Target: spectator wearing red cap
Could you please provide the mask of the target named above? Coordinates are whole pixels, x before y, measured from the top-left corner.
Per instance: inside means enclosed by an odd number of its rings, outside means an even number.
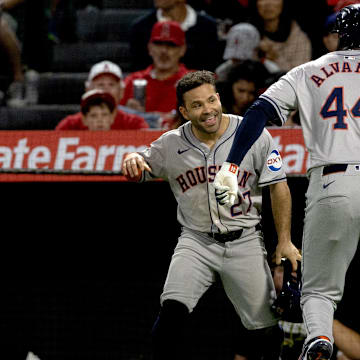
[[[95,89],[89,91],[82,96],[81,105],[82,122],[84,126],[90,130],[110,130],[112,125],[114,124],[116,112],[116,103],[114,98],[111,94],[107,93],[102,90]]]
[[[109,93],[114,99],[116,104],[119,104],[124,92],[123,75],[119,66],[112,62],[106,60],[95,64],[90,71],[85,86],[86,92],[96,89]],[[149,128],[149,125],[142,116],[127,112],[125,107],[117,105],[115,111],[115,118],[110,128],[113,129],[144,129]],[[72,114],[60,121],[56,127],[56,130],[82,130],[87,128],[83,123],[83,116],[80,111],[79,113]]]
[[[174,21],[162,21],[156,23],[153,27],[148,45],[148,52],[153,60],[152,64],[143,70],[138,71],[131,73],[124,79],[125,85],[124,95],[120,103],[136,110],[159,114],[162,120],[173,116],[177,108],[176,97],[176,84],[184,75],[190,71],[184,64],[180,62],[186,51],[185,34],[178,23]],[[138,79],[142,79],[146,80],[146,92],[144,106],[140,101],[135,98],[134,89],[134,81]],[[163,127],[160,120],[159,127]]]
[[[116,106],[116,99],[109,93],[99,89],[93,89],[85,93],[82,97],[80,107],[81,107],[80,116],[73,117],[68,117],[58,124],[56,130],[104,130],[102,131],[110,130],[121,129],[123,124],[119,123],[119,118],[115,116],[117,115]]]
[[[130,48],[132,59],[132,71],[140,70],[151,64],[152,60],[147,51],[147,44],[149,41],[152,28],[156,22],[168,20],[175,21],[179,24],[185,33],[187,49],[182,62],[190,69],[214,71],[216,67],[221,61],[221,56],[223,49],[223,44],[219,41],[217,24],[216,19],[201,11],[197,11],[184,0],[154,0],[154,9],[144,16],[142,16],[135,20],[130,29]]]

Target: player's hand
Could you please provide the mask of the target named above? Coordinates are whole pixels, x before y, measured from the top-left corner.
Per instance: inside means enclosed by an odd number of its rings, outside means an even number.
[[[226,205],[230,200],[229,190],[230,190],[229,186],[224,186],[218,185],[215,189],[215,195],[217,202],[221,205]]]
[[[225,205],[230,206],[234,205],[237,198],[238,188],[238,182],[237,178],[238,166],[227,162],[224,162],[219,171],[216,175],[213,184],[215,188],[215,194],[217,202],[221,205]]]
[[[130,178],[135,178],[139,176],[145,170],[150,172],[152,171],[150,167],[146,162],[142,156],[137,153],[130,153],[125,156],[122,167],[122,174],[127,177]]]
[[[275,254],[276,258],[276,263],[277,265],[281,265],[282,258],[286,258],[287,259],[291,262],[293,271],[296,272],[297,270],[298,265],[297,261],[301,261],[302,257],[300,253],[300,252],[291,241],[283,241],[278,243]]]

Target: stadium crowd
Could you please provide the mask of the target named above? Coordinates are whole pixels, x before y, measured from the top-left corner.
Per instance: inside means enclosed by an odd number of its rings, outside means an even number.
[[[28,106],[44,105],[37,111],[47,111],[50,105],[54,111],[45,115],[54,118],[51,126],[44,125],[45,129],[55,128],[64,116],[58,110],[71,103],[74,107],[73,113],[79,112],[81,96],[86,90],[86,76],[92,66],[103,61],[110,61],[118,65],[123,74],[123,95],[119,102],[122,111],[127,110],[145,119],[149,128],[170,129],[180,124],[175,105],[165,104],[159,100],[158,92],[166,91],[170,98],[175,99],[173,85],[179,77],[187,71],[203,69],[213,71],[218,75],[220,95],[228,111],[243,104],[229,106],[234,95],[228,91],[232,81],[225,76],[232,68],[248,60],[254,61],[258,67],[265,67],[266,71],[261,73],[251,72],[254,79],[241,80],[252,89],[242,90],[251,92],[250,101],[262,92],[285,72],[298,65],[334,49],[336,38],[330,31],[336,12],[355,0],[325,0],[296,2],[288,0],[228,0],[226,6],[219,0],[168,0],[118,1],[84,0],[80,1],[46,0],[32,2],[28,0],[2,0],[0,4],[2,29],[0,39],[3,53],[0,77],[0,99],[3,110],[2,116],[6,116],[6,108],[16,108],[31,120],[32,112],[26,112]],[[186,36],[179,48],[179,35],[172,32],[169,39],[157,41],[149,41],[154,24],[165,20],[178,23]],[[140,107],[133,91],[133,79],[147,77],[147,89],[144,107]],[[19,129],[24,129],[24,123],[20,122]],[[263,83],[259,85],[259,76]]]

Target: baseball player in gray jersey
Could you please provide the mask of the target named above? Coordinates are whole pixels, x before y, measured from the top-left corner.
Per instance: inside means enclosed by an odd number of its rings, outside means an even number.
[[[278,235],[276,254],[279,264],[283,256],[289,258],[295,270],[301,256],[290,240],[291,199],[279,153],[268,130],[263,130],[259,140],[253,146],[242,162],[236,174],[239,191],[245,200],[243,204],[235,203],[230,208],[218,206],[212,184],[216,174],[231,148],[237,128],[241,122],[241,117],[222,113],[220,99],[215,87],[214,74],[205,70],[186,74],[177,84],[177,99],[180,113],[188,122],[177,129],[165,133],[142,152],[129,154],[125,157],[122,172],[131,179],[141,174],[141,182],[157,177],[168,181],[178,204],[177,218],[183,228],[173,255],[161,297],[161,309],[153,330],[154,348],[154,360],[174,358],[177,345],[181,344],[179,337],[185,321],[207,289],[214,283],[217,273],[221,280],[225,291],[246,328],[252,330],[254,336],[262,336],[263,346],[253,350],[264,350],[264,354],[259,353],[255,359],[278,359],[281,340],[281,332],[270,309],[271,293],[274,289],[271,273],[268,267],[262,233],[259,227],[261,216],[261,187],[270,186],[273,213]]]
[[[346,272],[358,245],[360,234],[360,99],[359,95],[360,83],[360,4],[346,6],[337,15],[335,29],[339,34],[339,45],[337,51],[326,54],[318,59],[299,66],[290,71],[261,95],[245,115],[227,159],[215,178],[214,187],[228,190],[229,195],[226,200],[218,199],[223,203],[230,205],[236,200],[237,179],[230,170],[240,163],[244,155],[261,132],[267,120],[279,125],[283,124],[291,111],[298,108],[306,146],[310,155],[310,165],[308,170],[309,186],[307,191],[303,240],[302,261],[303,284],[301,301],[307,336],[300,359],[317,360],[326,360],[331,357],[333,338],[332,329],[334,309],[342,297]]]

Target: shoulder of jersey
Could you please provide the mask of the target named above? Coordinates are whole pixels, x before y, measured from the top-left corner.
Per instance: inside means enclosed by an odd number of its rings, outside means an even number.
[[[290,71],[298,69],[301,69],[299,70],[307,69],[315,67],[317,67],[325,61],[324,59],[328,58],[332,55],[329,53],[327,53],[316,59],[314,59],[308,62],[299,65]]]
[[[229,117],[230,121],[238,120],[242,121],[243,120],[243,116],[233,114],[229,114],[227,113],[222,115],[227,115]]]
[[[272,136],[267,128],[265,127],[262,132],[261,136],[265,136],[271,138]]]
[[[182,127],[180,127],[176,129],[169,130],[163,133],[160,137],[160,138],[164,140],[165,139],[167,140],[176,137],[181,137],[182,133],[182,132],[180,128]]]

